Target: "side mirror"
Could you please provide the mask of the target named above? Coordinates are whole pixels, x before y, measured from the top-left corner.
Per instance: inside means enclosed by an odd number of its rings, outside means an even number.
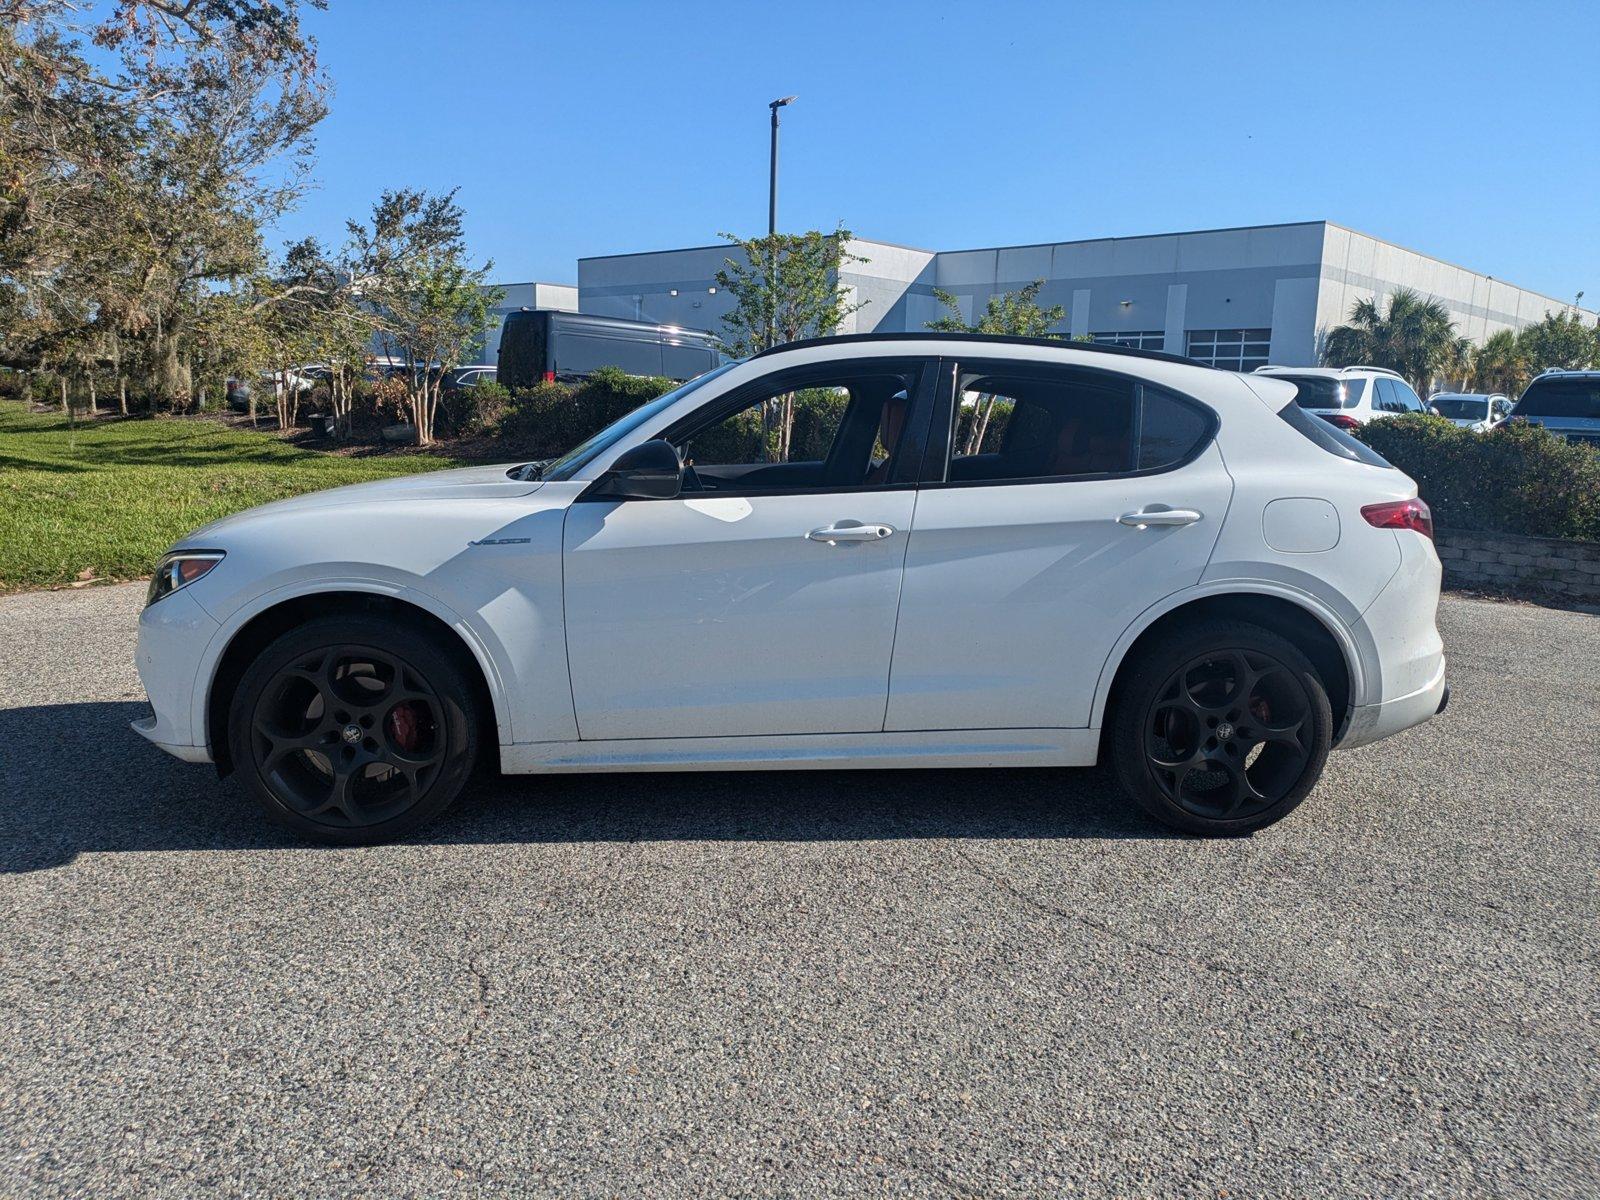
[[[678,496],[682,486],[683,467],[677,451],[667,440],[655,439],[626,450],[596,483],[595,495],[623,499],[666,499]]]

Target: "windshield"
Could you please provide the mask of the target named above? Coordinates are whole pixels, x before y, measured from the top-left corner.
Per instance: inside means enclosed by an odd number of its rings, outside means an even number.
[[[739,364],[735,361],[724,364],[637,408],[606,427],[566,454],[549,463],[541,473],[541,478],[555,481],[568,480],[597,456],[692,392]]]
[[[1342,379],[1325,376],[1274,374],[1272,378],[1282,379],[1297,385],[1300,389],[1295,402],[1302,408],[1325,410],[1355,407],[1359,402],[1366,382],[1361,379]]]
[[[1429,403],[1441,416],[1454,420],[1485,420],[1488,415],[1488,398],[1484,396],[1458,396],[1438,395],[1431,398]]]
[[[1517,403],[1512,415],[1522,417],[1600,419],[1600,375],[1595,376],[1543,379],[1532,382]]]

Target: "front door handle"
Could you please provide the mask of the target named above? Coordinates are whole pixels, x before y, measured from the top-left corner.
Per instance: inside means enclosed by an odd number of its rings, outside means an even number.
[[[1202,519],[1202,513],[1192,510],[1159,507],[1141,511],[1126,513],[1118,518],[1119,523],[1137,528],[1186,526]]]
[[[812,530],[806,535],[809,539],[830,544],[866,542],[881,540],[892,535],[895,531],[892,527],[880,524],[865,525],[850,523],[822,527]]]

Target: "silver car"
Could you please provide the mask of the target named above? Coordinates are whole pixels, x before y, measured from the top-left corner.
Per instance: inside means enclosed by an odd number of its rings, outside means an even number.
[[[1600,370],[1549,370],[1536,377],[1524,391],[1510,415],[1544,427],[1570,441],[1600,449]]]

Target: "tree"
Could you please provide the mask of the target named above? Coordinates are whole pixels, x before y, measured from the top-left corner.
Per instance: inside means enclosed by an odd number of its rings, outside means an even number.
[[[482,337],[499,296],[485,284],[492,262],[475,269],[468,267],[462,213],[453,191],[437,195],[411,190],[385,192],[374,208],[370,228],[357,222],[348,222],[351,241],[348,253],[354,292],[370,309],[376,331],[388,352],[404,359],[407,402],[422,445],[432,443],[440,389],[445,373],[460,363],[465,352]]]
[[[1398,288],[1390,295],[1387,313],[1381,311],[1376,299],[1359,301],[1352,307],[1349,323],[1328,332],[1322,360],[1329,366],[1370,365],[1391,369],[1405,377],[1420,394],[1426,394],[1435,372],[1454,355],[1456,337],[1448,309],[1437,300],[1426,299],[1410,288]]]
[[[1573,307],[1559,314],[1546,313],[1543,319],[1522,329],[1517,336],[1517,347],[1532,374],[1547,369],[1579,369],[1594,365],[1600,357],[1600,330],[1585,324]]]
[[[1066,320],[1066,307],[1058,304],[1044,309],[1036,301],[1046,282],[1041,277],[1015,291],[989,297],[984,312],[975,324],[968,324],[963,315],[959,299],[950,292],[935,287],[934,296],[947,310],[946,315],[927,323],[927,328],[940,332],[1058,338],[1062,335],[1054,330]],[[978,396],[972,418],[968,420],[962,453],[972,455],[981,446],[995,408],[996,398],[992,393]]]
[[[190,392],[194,325],[209,289],[260,268],[259,231],[292,204],[304,189],[310,158],[310,132],[325,112],[325,88],[312,43],[299,29],[300,0],[123,0],[105,7],[67,0],[4,0],[0,7],[0,197],[0,291],[10,292],[22,320],[8,327],[0,360],[24,367],[52,355],[51,341],[99,333],[94,344],[112,347],[117,372],[142,369],[159,395],[178,398]]]
[[[831,235],[814,230],[801,234],[780,234],[745,240],[728,233],[719,234],[740,252],[729,256],[715,276],[718,285],[734,297],[734,307],[723,318],[722,349],[732,357],[745,357],[781,344],[836,333],[845,317],[861,308],[865,302],[852,302],[838,275],[845,262],[867,262],[847,249],[853,235],[841,225]],[[786,394],[763,406],[762,421],[770,461],[787,461],[793,425],[794,395]]]
[[[1056,338],[1062,335],[1055,329],[1066,320],[1066,307],[1058,304],[1045,309],[1036,302],[1046,282],[1040,277],[1016,291],[989,296],[984,312],[975,324],[967,324],[963,317],[959,299],[947,291],[935,287],[934,296],[948,310],[946,315],[926,324],[928,329],[944,332]]]
[[[1483,390],[1516,396],[1526,384],[1529,374],[1527,361],[1512,330],[1503,329],[1490,336],[1473,354],[1473,375],[1476,385]]]

